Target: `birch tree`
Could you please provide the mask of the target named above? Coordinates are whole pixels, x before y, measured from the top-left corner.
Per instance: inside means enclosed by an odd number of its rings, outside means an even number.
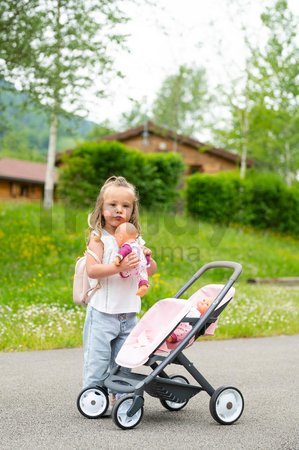
[[[196,67],[180,66],[176,73],[165,78],[155,98],[152,109],[153,121],[159,125],[165,126],[176,133],[182,133],[191,136],[201,131],[201,128],[204,122],[204,117],[211,99],[208,93],[206,74],[205,69],[200,67]]]
[[[249,80],[251,93],[255,101],[251,114],[252,127],[257,128],[260,123],[264,123],[264,130],[254,144],[253,150],[256,156],[264,159],[273,171],[279,172],[289,185],[294,181],[299,170],[299,41],[299,17],[292,13],[286,0],[277,0],[272,7],[268,7],[261,16],[262,22],[268,33],[268,39],[264,48],[255,48],[251,59],[254,67]]]
[[[238,82],[232,82],[231,90],[227,90],[224,96],[227,107],[230,112],[230,119],[225,129],[215,131],[216,137],[220,138],[220,144],[237,151],[243,161],[245,155],[255,158],[262,163],[261,167],[280,174],[289,185],[297,179],[299,168],[299,64],[298,18],[291,11],[286,0],[277,0],[272,6],[267,8],[261,16],[262,25],[267,33],[266,45],[252,46],[247,38],[248,56],[242,78],[243,87],[239,89]],[[240,174],[244,176],[244,166]]]
[[[30,98],[48,108],[50,120],[50,127],[44,202],[44,208],[51,208],[53,202],[54,172],[59,117],[67,111],[82,115],[90,108],[86,102],[87,89],[92,89],[94,95],[101,99],[105,92],[105,82],[118,74],[114,64],[116,51],[124,51],[125,34],[122,26],[128,19],[121,9],[122,0],[0,0],[1,25],[0,40],[0,76],[13,83],[17,88],[30,94]]]

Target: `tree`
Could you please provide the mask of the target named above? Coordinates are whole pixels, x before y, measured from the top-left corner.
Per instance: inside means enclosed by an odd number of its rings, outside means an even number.
[[[232,83],[231,91],[225,95],[226,103],[230,112],[230,121],[226,129],[215,132],[222,144],[238,151],[243,161],[247,154],[264,163],[267,168],[274,172],[278,172],[289,185],[295,179],[299,170],[299,119],[298,96],[299,67],[298,65],[299,51],[297,39],[298,31],[298,19],[290,11],[286,0],[277,0],[273,6],[267,9],[261,16],[262,23],[269,34],[265,46],[253,47],[247,38],[246,42],[249,53],[243,73],[241,90],[239,81]]]
[[[204,116],[211,99],[208,93],[205,69],[201,68],[193,68],[185,66],[180,66],[176,74],[168,76],[163,82],[154,102],[152,112],[154,122],[160,125],[165,126],[177,133],[182,133],[188,135],[192,135],[197,132],[201,132],[201,127],[204,122]]]
[[[214,124],[212,127],[214,134],[215,140],[220,140],[220,144],[237,152],[240,156],[240,174],[241,178],[245,178],[247,167],[247,161],[248,153],[250,153],[250,143],[252,143],[253,138],[252,134],[253,132],[252,127],[249,126],[250,120],[250,109],[252,105],[252,101],[248,87],[249,68],[248,61],[247,61],[245,70],[241,77],[232,81],[230,89],[218,88],[219,98],[222,94],[223,101],[230,113],[229,122],[227,119],[225,128],[220,128],[216,116]]]
[[[92,0],[0,0],[0,12],[2,17],[0,39],[0,76],[15,84],[18,88],[29,93],[31,99],[47,107],[50,117],[50,130],[45,189],[44,206],[49,209],[53,203],[54,169],[59,115],[66,115],[66,110],[82,114],[87,110],[84,95],[89,87],[99,97],[104,95],[105,77],[119,74],[114,68],[113,55],[116,48],[123,47],[125,36],[117,27],[128,20],[118,6],[119,0],[102,1]]]
[[[112,126],[108,120],[106,120],[101,123],[94,126],[87,135],[86,139],[90,141],[94,141],[99,139],[102,137],[116,133],[115,129]]]
[[[131,103],[132,107],[131,108],[128,112],[124,112],[121,116],[120,123],[122,129],[125,129],[134,127],[142,124],[145,123],[148,117],[147,104],[146,98],[145,98],[141,101],[135,100],[137,99],[130,98]]]
[[[264,133],[260,133],[259,138],[254,142],[253,150],[256,156],[263,158],[274,171],[279,171],[289,185],[295,179],[299,168],[299,67],[298,63],[299,57],[298,35],[299,29],[299,19],[289,10],[287,0],[277,0],[274,6],[269,8],[261,15],[262,23],[267,29],[269,36],[264,50],[258,48],[253,51],[251,60],[254,67],[249,79],[249,87],[255,100],[251,115],[252,126],[256,129],[261,121],[265,126]]]

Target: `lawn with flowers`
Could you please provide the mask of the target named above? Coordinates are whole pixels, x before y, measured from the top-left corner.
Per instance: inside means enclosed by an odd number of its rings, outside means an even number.
[[[236,297],[222,314],[214,339],[259,336],[269,336],[281,334],[294,334],[299,332],[299,287],[272,285],[247,285],[247,279],[255,277],[298,277],[299,257],[299,241],[293,238],[234,226],[224,228],[191,219],[185,215],[142,212],[141,222],[146,245],[152,248],[154,257],[158,263],[158,272],[151,278],[151,289],[142,302],[142,314],[157,300],[173,295],[204,263],[217,260],[231,260],[241,262],[244,271],[236,284]],[[76,258],[84,252],[87,233],[86,219],[88,211],[74,211],[57,204],[52,212],[45,212],[39,204],[0,204],[0,351],[21,351],[31,349],[46,349],[81,346],[82,340],[82,331],[85,309],[74,305],[72,301],[72,280]],[[212,270],[200,279],[189,291],[188,295],[201,286],[210,283],[224,283],[231,274],[225,270]]]

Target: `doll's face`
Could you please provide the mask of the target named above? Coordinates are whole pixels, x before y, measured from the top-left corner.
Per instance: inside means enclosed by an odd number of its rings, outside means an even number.
[[[128,234],[124,231],[119,231],[119,232],[115,234],[115,236],[117,243],[119,247],[123,245],[125,242],[129,240]]]
[[[201,303],[204,305],[210,306],[211,302],[211,299],[205,298],[202,300],[201,299]]]
[[[202,314],[208,309],[212,302],[212,299],[208,298],[204,298],[197,303],[197,307],[198,311]]]
[[[125,242],[130,241],[137,239],[138,235],[138,234],[137,230],[133,224],[129,223],[124,223],[120,225],[119,225],[116,230],[115,232],[115,236],[117,243],[119,247],[123,245]]]

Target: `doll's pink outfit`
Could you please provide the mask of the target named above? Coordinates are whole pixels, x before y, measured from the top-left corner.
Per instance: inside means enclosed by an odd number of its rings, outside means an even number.
[[[136,268],[126,271],[120,272],[121,277],[126,278],[132,275],[137,277],[138,281],[138,288],[144,285],[149,286],[147,268],[150,264],[150,257],[144,255],[143,250],[140,246],[137,241],[127,242],[121,246],[118,252],[117,256],[119,256],[121,260],[125,257],[131,253],[136,254],[139,260],[139,264]]]

